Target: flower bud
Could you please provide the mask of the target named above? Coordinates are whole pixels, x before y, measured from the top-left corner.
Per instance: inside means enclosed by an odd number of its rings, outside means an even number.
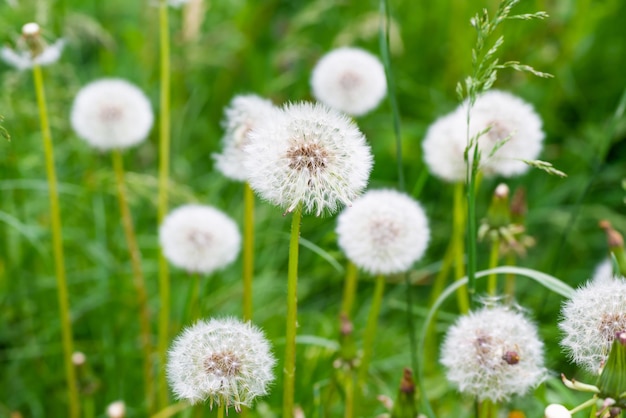
[[[572,416],[570,412],[563,405],[557,404],[550,404],[545,408],[544,413],[544,418],[571,418]]]

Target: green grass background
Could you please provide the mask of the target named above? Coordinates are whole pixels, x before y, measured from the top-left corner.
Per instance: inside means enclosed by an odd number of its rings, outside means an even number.
[[[94,416],[102,417],[107,404],[119,398],[127,402],[130,416],[146,416],[136,400],[142,396],[135,299],[109,156],[93,151],[72,132],[68,117],[73,98],[82,85],[101,77],[123,77],[137,84],[149,95],[158,115],[158,15],[152,1],[7,1],[0,4],[0,41],[13,46],[23,23],[37,21],[50,41],[62,35],[69,42],[60,61],[44,70],[59,182],[75,346],[89,358],[81,383],[85,398],[93,401]],[[519,264],[552,274],[573,286],[585,281],[608,252],[604,235],[596,223],[608,218],[619,231],[626,234],[625,193],[620,184],[626,176],[626,119],[612,118],[626,86],[626,3],[622,0],[526,0],[515,11],[547,10],[551,17],[545,21],[508,21],[501,31],[505,38],[502,59],[521,61],[556,77],[548,80],[503,70],[494,87],[509,90],[532,103],[545,122],[546,142],[541,157],[569,175],[563,180],[536,170],[507,182],[511,188],[526,187],[528,199],[527,229],[538,243]],[[357,45],[378,54],[378,1],[260,1],[207,1],[198,35],[186,40],[183,11],[171,9],[172,61],[172,150],[170,207],[194,201],[213,205],[232,215],[241,225],[243,188],[215,172],[210,154],[220,150],[222,109],[236,93],[258,93],[278,103],[310,99],[310,71],[321,55],[340,44]],[[0,140],[0,417],[19,411],[26,417],[62,417],[65,413],[65,388],[49,227],[49,211],[42,144],[31,72],[20,72],[0,63],[0,111],[12,141]],[[424,173],[420,144],[429,123],[458,104],[454,85],[471,70],[470,52],[475,38],[468,19],[482,8],[495,9],[495,0],[390,1],[392,19],[392,61],[402,122],[403,167],[408,190],[427,208],[433,239],[425,257],[412,273],[420,282],[412,288],[414,320],[418,329],[425,315],[431,281],[442,258],[451,231],[451,187]],[[345,260],[337,248],[334,217],[307,217],[303,219],[302,236],[335,258],[340,268],[302,246],[299,285],[299,316],[296,401],[308,417],[341,416],[341,395],[325,398],[332,379]],[[279,358],[283,350],[289,217],[283,217],[281,210],[257,201],[254,321],[266,331]],[[406,286],[390,284],[383,305],[363,417],[385,412],[375,396],[383,394],[394,398],[403,368],[411,363],[406,314]],[[154,318],[158,309],[156,199],[157,127],[146,142],[124,154],[133,209]],[[585,378],[560,352],[556,323],[562,298],[519,278],[517,299],[536,321],[545,340],[547,364],[554,372]],[[397,187],[396,154],[390,105],[385,101],[377,110],[357,120],[372,146],[376,161],[369,187]],[[202,311],[204,316],[241,315],[240,261],[203,281]],[[440,417],[471,416],[472,401],[458,396],[435,365],[427,376],[427,387]],[[512,401],[531,417],[539,416],[547,401],[560,401],[572,406],[582,397],[562,389],[557,379],[551,379],[533,394]],[[181,329],[190,278],[185,272],[171,269],[173,336]],[[361,274],[354,321],[357,339],[364,327],[373,288],[372,279]],[[252,416],[279,416],[282,389],[279,376],[271,395],[261,400]],[[501,179],[483,180],[478,197],[478,215],[484,216],[491,191]],[[437,331],[442,334],[457,315],[452,302],[438,318]],[[479,244],[479,269],[487,266],[488,244]],[[428,362],[436,363],[436,353],[429,353]]]

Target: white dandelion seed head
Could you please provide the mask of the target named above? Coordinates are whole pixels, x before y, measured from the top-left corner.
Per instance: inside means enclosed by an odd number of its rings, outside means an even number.
[[[542,129],[542,121],[531,105],[518,97],[507,92],[496,90],[490,90],[479,96],[471,110],[470,119],[470,136],[474,136],[488,128],[490,130],[479,137],[478,142],[481,153],[481,170],[487,176],[499,175],[505,177],[510,177],[523,174],[530,168],[520,159],[533,160],[539,156],[545,135]],[[496,145],[503,140],[507,140],[490,158],[489,156]],[[467,101],[461,105],[462,112],[466,114]]]
[[[250,143],[245,148],[244,166],[251,186],[262,198],[291,212],[301,203],[303,212],[315,212],[318,216],[325,212],[334,212],[342,205],[349,205],[360,193],[366,187],[373,162],[373,158],[364,136],[353,122],[347,116],[320,104],[303,103],[288,105],[250,133]]]
[[[106,410],[106,414],[108,418],[124,418],[126,415],[126,407],[124,402],[122,401],[115,401],[108,405]]]
[[[439,118],[430,125],[422,142],[424,161],[432,174],[447,182],[464,182],[466,177],[466,164],[464,160],[464,152],[467,145],[466,121],[466,117],[460,109],[456,110]]]
[[[386,95],[387,91],[386,77],[383,65],[377,57],[362,49],[350,47],[342,47],[331,51],[322,57],[317,63],[312,73],[311,80],[312,93],[317,100],[332,108],[351,115],[357,116],[362,115],[374,109]]]
[[[222,154],[213,154],[217,169],[225,176],[233,180],[240,181],[245,181],[247,177],[243,161],[245,156],[244,151],[245,146],[249,143],[249,133],[258,125],[271,118],[277,110],[271,101],[262,98],[256,95],[238,95],[233,98],[228,106],[225,110],[223,125],[225,133],[222,139]]]
[[[212,404],[231,406],[240,411],[243,406],[250,407],[254,398],[266,395],[274,377],[272,369],[275,363],[269,344],[261,330],[248,322],[244,323],[234,318],[224,318],[199,321],[194,325],[184,330],[174,341],[169,351],[166,369],[169,384],[177,398],[187,400],[192,404],[208,400]]]
[[[22,27],[22,34],[25,36],[34,36],[39,34],[40,32],[40,27],[37,23],[33,22],[25,23]]]
[[[174,265],[190,272],[208,274],[225,267],[232,263],[238,256],[241,245],[241,236],[237,224],[227,215],[221,211],[210,206],[194,204],[188,204],[175,209],[166,216],[159,229],[159,241],[165,258]]]
[[[140,89],[130,82],[120,79],[101,79],[85,85],[75,97],[70,116],[72,126],[78,136],[94,147],[101,150],[122,149],[136,145],[146,139],[153,125],[154,117],[150,101]]]
[[[622,278],[616,278],[610,280],[591,281],[576,290],[572,298],[563,305],[561,313],[563,317],[558,327],[565,333],[561,344],[572,360],[580,366],[595,374],[599,374],[601,368],[608,357],[616,332],[626,331],[626,281]]]
[[[32,53],[27,47],[19,47],[16,49],[5,47],[0,48],[0,58],[9,65],[19,70],[26,70],[31,69],[34,65],[45,66],[55,63],[60,59],[65,44],[65,40],[59,39],[52,44],[45,45],[42,51],[33,58]]]
[[[458,387],[460,392],[477,398],[482,401],[488,399],[494,402],[504,401],[514,394],[521,395],[542,382],[547,372],[543,365],[543,344],[539,338],[536,327],[519,312],[503,306],[486,307],[459,318],[455,324],[449,328],[442,347],[441,362],[445,367],[447,379]]]
[[[423,256],[430,238],[430,232],[426,215],[420,204],[406,194],[391,190],[371,190],[355,200],[351,206],[345,209],[339,216],[336,231],[338,235],[338,244],[350,260],[358,267],[372,274],[391,274],[404,272],[410,269],[413,264]]]
[[[544,418],[571,418],[572,416],[568,409],[562,405],[558,404],[550,404],[545,408],[544,413]]]

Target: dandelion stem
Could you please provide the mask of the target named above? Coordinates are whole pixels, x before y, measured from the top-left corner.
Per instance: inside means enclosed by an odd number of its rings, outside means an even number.
[[[197,273],[192,274],[187,303],[186,322],[193,323],[200,318],[200,300],[199,296],[200,292],[200,275],[201,274]]]
[[[283,417],[292,417],[293,413],[295,386],[296,335],[297,317],[297,291],[298,269],[299,243],[301,216],[301,205],[297,205],[299,206],[293,211],[289,251],[287,303],[286,343],[285,348],[283,394]]]
[[[65,370],[69,401],[69,417],[78,418],[80,414],[79,398],[76,372],[71,360],[73,349],[73,338],[64,258],[60,208],[58,196],[57,183],[54,159],[53,145],[48,118],[43,77],[40,65],[34,65],[33,74],[40,120],[44,149],[49,192],[52,240],[55,265],[55,271],[61,328]]]
[[[455,280],[458,280],[465,276],[465,261],[464,236],[466,224],[464,193],[464,185],[459,182],[454,186],[453,199],[453,227],[452,238],[454,249],[454,270]],[[463,314],[469,312],[469,300],[467,290],[460,288],[457,292],[457,302],[459,310]]]
[[[506,278],[505,285],[505,294],[508,296],[513,297],[515,292],[515,274],[508,274],[504,277]],[[512,266],[516,266],[516,256],[512,251],[507,254],[506,259],[506,265]]]
[[[369,364],[371,360],[377,328],[377,324],[384,293],[385,281],[385,276],[381,274],[376,277],[374,293],[363,339],[363,355],[359,367],[358,382],[358,386],[362,387],[368,375]]]
[[[141,255],[134,230],[132,218],[128,203],[122,155],[119,150],[112,150],[112,159],[116,179],[118,198],[124,231],[128,247],[133,274],[133,284],[135,289],[139,311],[140,334],[143,357],[144,380],[146,401],[149,413],[153,413],[153,369],[151,363],[152,354],[150,320],[150,315],[145,280],[141,263]]]
[[[341,313],[345,314],[349,319],[350,317],[354,301],[357,284],[358,276],[358,272],[356,266],[349,260],[346,266],[346,275],[344,284],[342,304],[341,307]]]
[[[345,380],[344,389],[345,394],[344,409],[344,418],[352,418],[354,415],[354,379],[353,374],[351,371]]]
[[[489,262],[489,269],[497,268],[499,256],[500,239],[495,233],[492,239]],[[489,296],[495,296],[497,291],[497,274],[493,273],[488,276],[488,288],[487,288]]]
[[[220,403],[217,409],[217,418],[224,418],[224,408],[225,410],[224,402],[220,402]]]
[[[158,205],[158,224],[162,222],[167,213],[168,202],[170,134],[170,50],[169,39],[168,6],[167,0],[161,0],[159,8],[160,44],[160,119],[159,142]],[[158,378],[158,393],[159,407],[164,408],[168,402],[168,396],[165,373],[166,353],[169,339],[170,293],[169,270],[168,265],[161,251],[159,251],[159,291],[160,297],[158,339],[158,352],[160,371]]]
[[[254,269],[254,213],[255,203],[253,191],[248,182],[244,182],[244,221],[243,254],[243,320],[248,321],[252,319],[253,307],[252,288]]]

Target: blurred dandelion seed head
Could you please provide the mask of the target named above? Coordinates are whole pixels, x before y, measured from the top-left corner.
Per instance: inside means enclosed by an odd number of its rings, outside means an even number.
[[[320,59],[312,71],[311,84],[313,96],[319,101],[330,107],[354,116],[360,116],[376,108],[387,93],[386,77],[383,65],[377,57],[363,49],[348,47],[342,47],[329,52]]]
[[[288,105],[250,132],[250,142],[245,148],[244,166],[251,186],[260,196],[271,203],[284,208],[288,212],[293,211],[301,203],[304,212],[315,212],[318,217],[325,212],[334,212],[342,205],[349,205],[366,186],[373,163],[373,158],[364,136],[353,122],[344,115],[320,104],[299,103]]]
[[[503,401],[516,394],[521,395],[541,383],[546,375],[546,370],[543,365],[543,344],[539,339],[536,327],[520,313],[503,306],[484,307],[460,318],[447,332],[442,348],[441,363],[445,366],[447,379],[457,386],[460,392],[476,397],[481,401],[488,399],[495,402]]]
[[[582,367],[595,374],[599,373],[608,357],[616,333],[626,330],[626,281],[622,278],[615,278],[611,280],[605,280],[591,281],[579,288],[568,302],[564,304],[561,311],[562,319],[558,326],[565,333],[561,344],[572,360]]]
[[[441,117],[431,124],[428,129],[422,143],[424,160],[430,172],[434,175],[445,181],[453,183],[458,182],[464,182],[466,175],[464,156],[464,151],[467,145],[466,136],[466,118],[461,111],[457,110]]]
[[[254,398],[268,394],[268,386],[274,381],[273,368],[275,361],[268,342],[260,330],[248,322],[244,323],[234,318],[224,318],[201,321],[183,331],[175,340],[169,352],[167,367],[167,376],[172,390],[179,399],[185,399],[193,404],[208,400],[212,404],[231,406],[239,412],[243,406],[250,407]]]
[[[126,407],[124,402],[122,401],[115,401],[108,405],[106,410],[106,414],[108,418],[124,418],[126,415]]]
[[[357,266],[372,274],[393,274],[407,271],[418,260],[423,256],[430,238],[430,232],[426,215],[420,204],[406,194],[391,190],[371,190],[356,200],[340,214],[336,228],[339,246],[349,259]]]
[[[567,408],[562,405],[558,404],[550,404],[545,408],[544,413],[545,418],[571,418],[571,414]]]
[[[33,22],[23,24],[22,31],[23,36],[35,36],[40,34],[40,27],[37,23]]]
[[[22,26],[22,35],[17,42],[15,49],[3,46],[0,50],[0,58],[7,64],[21,71],[33,68],[35,65],[44,66],[52,64],[59,60],[66,40],[60,39],[49,45],[41,35],[41,28],[37,23],[31,22]]]
[[[215,208],[203,205],[191,204],[176,208],[167,215],[159,229],[159,241],[164,255],[169,262],[178,267],[190,272],[208,274],[225,267],[232,263],[239,253],[241,245],[241,236],[237,225],[229,216]]]
[[[95,148],[102,150],[123,149],[136,145],[146,139],[153,125],[154,117],[150,101],[139,88],[127,81],[120,79],[101,79],[85,85],[75,97],[71,112],[71,124],[77,135]]]
[[[258,125],[266,120],[270,119],[277,110],[275,106],[268,100],[255,95],[240,95],[233,98],[224,113],[224,119],[222,123],[225,132],[222,138],[222,150],[221,154],[213,154],[217,169],[225,176],[233,180],[240,181],[245,181],[247,177],[243,161],[245,156],[244,149],[249,142],[249,133]]]

